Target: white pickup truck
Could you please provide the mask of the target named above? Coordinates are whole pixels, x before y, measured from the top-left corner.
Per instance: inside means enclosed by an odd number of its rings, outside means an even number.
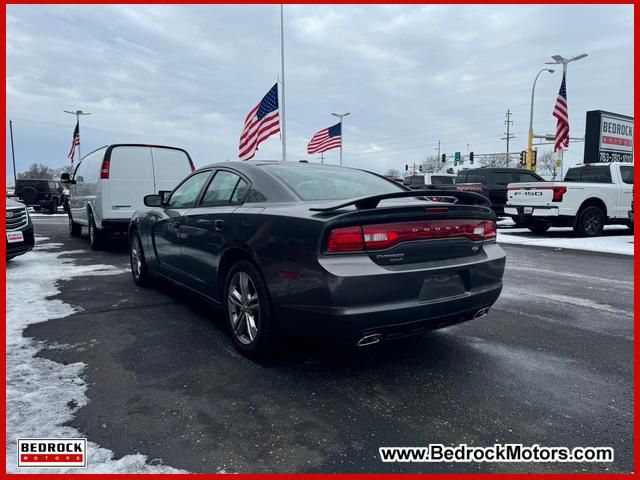
[[[633,195],[633,164],[617,162],[579,165],[568,170],[563,182],[526,183],[512,183],[508,184],[507,204],[503,212],[514,220],[516,224],[525,226],[535,233],[543,233],[552,226],[559,227],[571,226],[582,236],[596,236],[600,234],[605,224],[623,224],[633,228],[629,216]]]

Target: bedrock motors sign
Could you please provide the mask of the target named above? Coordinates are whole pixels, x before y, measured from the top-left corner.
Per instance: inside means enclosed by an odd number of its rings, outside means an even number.
[[[87,452],[87,440],[83,438],[67,439],[39,439],[31,438],[29,439],[18,439],[17,443],[18,455],[18,467],[87,467],[87,462],[86,454]]]

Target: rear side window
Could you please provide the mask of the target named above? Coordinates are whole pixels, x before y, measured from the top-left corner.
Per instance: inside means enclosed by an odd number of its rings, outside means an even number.
[[[625,184],[634,184],[634,167],[632,166],[621,166],[620,169],[622,180]]]
[[[461,172],[463,173],[458,173],[458,174],[455,180],[455,183],[466,183],[467,173],[465,172]]]
[[[450,185],[454,183],[454,177],[446,176],[432,176],[431,179],[431,183],[434,185]]]
[[[209,184],[201,202],[200,206],[205,207],[224,206],[232,203],[232,196],[234,196],[237,204],[239,197],[235,195],[236,188],[241,180],[246,185],[248,184],[237,175],[227,171],[218,171],[212,180]]]
[[[582,167],[581,182],[602,183],[612,183],[611,171],[609,166],[599,166],[595,167]]]
[[[493,179],[494,185],[506,187],[508,184],[513,182],[513,176],[511,172],[494,172],[493,177]]]
[[[540,182],[541,180],[537,177],[529,173],[523,172],[518,172],[517,171],[516,176],[518,182]]]
[[[580,178],[581,168],[570,168],[567,172],[564,179],[565,182],[579,182]]]
[[[467,183],[480,183],[483,185],[487,185],[488,181],[487,180],[486,174],[483,172],[471,172],[467,174],[466,184]],[[455,182],[458,183],[460,182]]]

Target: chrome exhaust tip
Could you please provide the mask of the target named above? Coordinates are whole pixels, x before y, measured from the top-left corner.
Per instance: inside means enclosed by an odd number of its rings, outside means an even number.
[[[357,347],[364,347],[376,344],[382,341],[382,334],[373,334],[371,335],[367,335],[361,338],[356,344]]]
[[[475,314],[474,313],[473,319],[481,318],[487,315],[489,311],[489,307],[478,310]]]

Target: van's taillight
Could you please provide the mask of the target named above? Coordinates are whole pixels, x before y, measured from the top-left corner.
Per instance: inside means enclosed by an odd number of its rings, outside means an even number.
[[[110,162],[106,160],[103,160],[100,171],[100,178],[103,179],[108,179],[109,177],[110,166]]]
[[[567,190],[567,186],[554,186],[552,187],[553,191],[553,196],[552,201],[554,202],[558,202],[562,201],[563,197]]]
[[[446,220],[442,219],[418,222],[405,222],[371,225],[360,227],[342,227],[332,230],[329,235],[326,249],[328,253],[353,252],[368,250],[381,250],[389,248],[403,242],[461,237],[474,241],[490,241],[496,239],[496,222],[489,220]]]

